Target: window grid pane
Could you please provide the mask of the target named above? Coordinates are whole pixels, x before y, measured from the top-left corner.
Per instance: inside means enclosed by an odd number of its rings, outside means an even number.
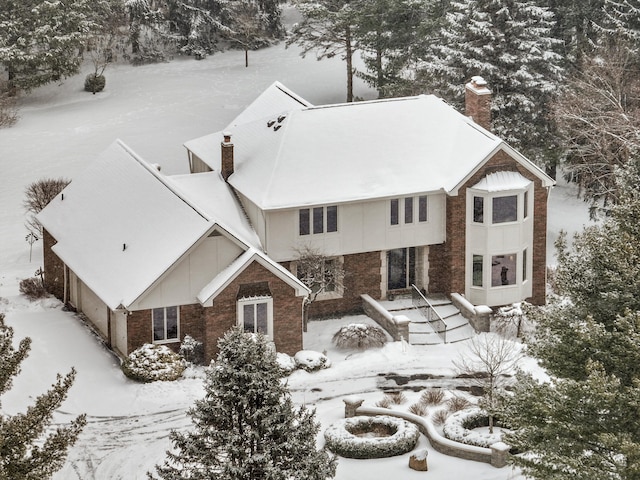
[[[243,327],[245,332],[251,333],[255,333],[255,320],[254,316],[255,310],[254,311],[255,304],[244,304],[243,307]]]
[[[306,235],[310,234],[310,213],[309,209],[299,209],[299,235]]]
[[[256,303],[256,332],[261,333],[268,336],[268,306],[266,302],[261,303]]]
[[[482,197],[474,197],[474,205],[473,216],[474,214],[473,221],[476,223],[483,223],[483,214],[484,198]]]
[[[408,197],[404,199],[404,220],[406,224],[411,223],[413,223],[413,197]]]
[[[493,204],[492,223],[499,223],[512,222],[517,220],[517,195],[510,195],[512,196],[494,197],[493,200]]]
[[[516,254],[510,254],[506,255],[498,255],[492,257],[492,281],[491,283],[492,287],[501,286],[514,285],[516,282]]]
[[[527,279],[527,249],[524,249],[523,252],[523,258],[522,273],[522,277],[523,281],[526,281]]]
[[[420,196],[418,199],[419,212],[419,216],[418,221],[421,222],[426,222],[427,220],[427,196]]]
[[[319,233],[323,233],[324,229],[324,207],[317,207],[313,209],[313,233],[315,234]]]
[[[523,217],[526,218],[528,217],[528,191],[526,191],[524,192],[523,203]]]
[[[483,255],[473,255],[473,262],[472,273],[473,277],[472,281],[472,285],[478,287],[483,287]]]
[[[337,232],[338,228],[337,227],[337,206],[327,206],[327,232]]]
[[[166,339],[178,339],[178,311],[177,307],[166,307]]]
[[[398,225],[399,221],[399,200],[397,199],[392,199],[390,202],[390,221],[391,225]]]
[[[160,341],[165,340],[164,308],[157,308],[152,310],[153,334],[153,341]]]

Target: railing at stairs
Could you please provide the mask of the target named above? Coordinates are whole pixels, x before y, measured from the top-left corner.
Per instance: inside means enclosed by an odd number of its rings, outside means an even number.
[[[444,343],[447,343],[447,332],[448,326],[444,319],[440,316],[431,303],[419,289],[412,283],[412,301],[413,307],[419,310],[422,315],[427,321],[433,329],[440,337]]]

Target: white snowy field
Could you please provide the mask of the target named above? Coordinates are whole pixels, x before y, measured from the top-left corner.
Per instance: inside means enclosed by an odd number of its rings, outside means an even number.
[[[43,87],[22,100],[19,122],[13,127],[0,130],[0,308],[19,339],[28,336],[33,339],[32,350],[10,392],[2,398],[2,410],[8,413],[21,411],[53,383],[56,373],[65,373],[74,366],[79,374],[67,400],[55,419],[61,423],[80,413],[87,413],[89,422],[56,479],[142,479],[154,465],[163,461],[170,430],[189,426],[185,411],[202,393],[202,371],[193,371],[182,380],[141,385],[127,380],[120,371],[118,361],[76,318],[53,299],[30,302],[18,294],[18,280],[32,275],[42,262],[41,242],[35,244],[31,262],[24,225],[23,194],[26,185],[42,177],[75,177],[94,156],[119,137],[145,159],[161,165],[164,174],[187,173],[187,155],[181,144],[188,140],[220,129],[276,79],[316,105],[345,101],[345,65],[338,59],[317,61],[312,56],[301,60],[298,49],[278,45],[250,54],[250,67],[244,68],[242,52],[225,52],[201,61],[180,58],[168,63],[137,67],[113,65],[106,70],[107,90],[95,96],[82,91],[85,72],[60,84]],[[334,367],[317,373],[295,372],[288,380],[295,401],[315,407],[323,429],[343,415],[343,397],[350,394],[361,394],[370,406],[383,397],[380,388],[394,385],[390,373],[407,376],[414,374],[452,375],[452,361],[465,344],[425,347],[404,347],[394,343],[375,351],[353,352],[336,351],[329,340],[340,324],[366,320],[360,317],[312,323],[305,337],[305,348],[327,352]],[[433,480],[467,477],[479,480],[504,480],[520,477],[509,468],[496,469],[488,465],[447,457],[434,451],[423,437],[418,447],[429,448],[429,473],[414,472],[407,467],[409,454],[382,460],[340,460],[336,479],[349,480],[358,477],[371,479],[428,477]],[[587,210],[567,186],[558,186],[552,191],[549,212],[549,245],[561,230],[576,231],[588,222]],[[374,99],[375,93],[357,81],[355,95]]]

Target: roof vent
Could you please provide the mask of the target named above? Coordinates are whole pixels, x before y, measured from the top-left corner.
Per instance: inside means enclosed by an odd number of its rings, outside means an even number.
[[[279,122],[277,123],[282,123],[286,117],[286,115],[280,115],[277,120]]]
[[[281,124],[278,124],[274,126],[273,129],[274,131],[278,131],[282,126]]]
[[[277,122],[274,120],[269,120],[267,123],[267,127],[270,128]]]

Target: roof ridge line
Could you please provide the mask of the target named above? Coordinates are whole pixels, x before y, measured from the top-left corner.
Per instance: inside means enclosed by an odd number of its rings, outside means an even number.
[[[208,222],[213,222],[212,218],[186,198],[177,185],[166,176],[162,175],[159,170],[145,160],[134,151],[119,138],[115,141],[139,164],[154,176],[159,181],[172,193],[198,214],[200,216]]]

